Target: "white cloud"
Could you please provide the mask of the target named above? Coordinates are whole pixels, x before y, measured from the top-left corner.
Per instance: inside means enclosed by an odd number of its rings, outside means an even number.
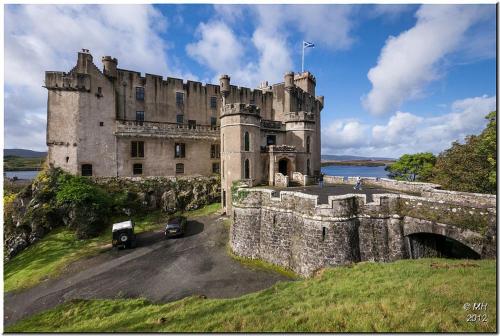
[[[443,72],[442,64],[446,56],[462,48],[461,44],[467,31],[491,12],[491,6],[451,5],[422,5],[416,14],[417,22],[414,27],[402,33],[397,37],[389,37],[379,57],[377,65],[368,71],[368,77],[372,84],[372,90],[362,100],[364,107],[374,114],[381,114],[398,109],[404,101],[421,97],[427,84],[441,77]]]
[[[352,7],[345,5],[264,5],[253,6],[232,5],[215,5],[217,19],[206,23],[201,23],[198,27],[199,40],[188,45],[185,51],[193,58],[216,74],[212,80],[217,81],[220,74],[226,73],[239,80],[233,84],[245,86],[255,87],[265,80],[273,83],[282,81],[285,72],[293,69],[292,57],[301,47],[289,45],[290,28],[298,30],[304,39],[314,41],[316,45],[334,50],[346,49],[350,47],[354,40],[351,33],[353,24],[351,19]],[[248,20],[248,16],[254,18],[257,23],[249,38],[231,27],[237,27],[243,18]],[[297,36],[293,36],[293,40],[297,40]]]
[[[383,125],[376,125],[364,124],[355,120],[338,120],[323,128],[322,135],[323,154],[345,154],[369,156],[398,157],[404,153],[431,152],[437,154],[450,146],[455,141],[463,141],[467,135],[478,134],[483,130],[487,122],[485,116],[491,111],[496,110],[496,97],[485,96],[454,101],[451,105],[451,111],[444,115],[428,117],[422,117],[411,113],[398,111],[390,117],[387,123]]]
[[[352,17],[354,11],[354,7],[350,5],[319,5],[260,5],[255,8],[258,14],[263,29],[270,32],[277,31],[283,31],[284,34],[288,28],[296,29],[303,34],[304,38],[313,42],[319,46],[328,48],[332,50],[344,50],[350,48],[355,39],[352,35],[352,31],[355,21]]]
[[[151,6],[135,5],[106,5],[100,6],[78,5],[6,5],[5,13],[5,147],[20,147],[45,150],[46,90],[42,88],[45,70],[68,71],[76,64],[76,53],[82,48],[90,49],[97,66],[101,67],[100,57],[106,55],[111,55],[118,58],[119,67],[157,74],[166,74],[168,70],[167,44],[159,35],[167,28],[168,23],[161,13]]]

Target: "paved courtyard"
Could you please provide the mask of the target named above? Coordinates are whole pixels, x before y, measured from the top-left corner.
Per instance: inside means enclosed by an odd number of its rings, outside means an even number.
[[[328,204],[328,196],[333,196],[349,194],[365,194],[367,197],[367,202],[373,201],[373,194],[384,194],[389,193],[394,194],[403,192],[396,192],[392,190],[387,189],[362,186],[362,190],[354,190],[353,185],[339,184],[325,184],[322,189],[317,185],[313,185],[305,187],[301,186],[297,187],[281,188],[272,188],[278,190],[290,190],[302,192],[308,194],[315,195],[319,196],[318,200],[318,204]]]

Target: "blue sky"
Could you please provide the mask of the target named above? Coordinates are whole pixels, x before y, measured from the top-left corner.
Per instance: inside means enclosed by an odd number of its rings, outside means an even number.
[[[221,73],[228,73],[236,85],[257,87],[261,81],[280,82],[286,70],[300,71],[302,39],[312,42],[317,46],[306,51],[306,68],[317,77],[317,95],[325,95],[325,107],[322,113],[322,154],[342,154],[397,157],[404,153],[427,151],[438,153],[466,135],[479,133],[485,125],[484,116],[496,107],[495,5],[201,5],[172,5],[92,6],[88,5],[54,6],[9,5],[5,7],[5,148],[18,147],[45,150],[46,91],[41,87],[45,70],[69,71],[76,61],[76,52],[82,48],[90,49],[98,66],[103,55],[118,57],[119,67],[138,71],[215,83]]]

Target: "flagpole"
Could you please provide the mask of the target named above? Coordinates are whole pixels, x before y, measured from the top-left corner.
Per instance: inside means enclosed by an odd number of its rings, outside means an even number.
[[[302,74],[304,71],[304,50],[305,52],[304,41],[302,44]]]

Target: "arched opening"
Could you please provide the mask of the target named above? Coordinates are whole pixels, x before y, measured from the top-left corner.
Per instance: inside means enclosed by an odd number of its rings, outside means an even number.
[[[283,174],[284,175],[288,175],[288,160],[286,159],[280,159],[278,163],[278,169],[279,173]]]
[[[245,151],[249,151],[250,149],[250,140],[249,133],[247,132],[245,132],[244,137],[244,149]]]
[[[309,153],[310,153],[310,136],[307,136],[306,141],[306,152]]]
[[[246,159],[244,162],[244,178],[246,179],[250,179],[250,166],[249,159]]]
[[[407,236],[409,247],[409,255],[411,259],[426,258],[438,257],[442,258],[463,259],[480,259],[480,255],[469,247],[458,241],[442,235],[431,233],[415,233]]]

